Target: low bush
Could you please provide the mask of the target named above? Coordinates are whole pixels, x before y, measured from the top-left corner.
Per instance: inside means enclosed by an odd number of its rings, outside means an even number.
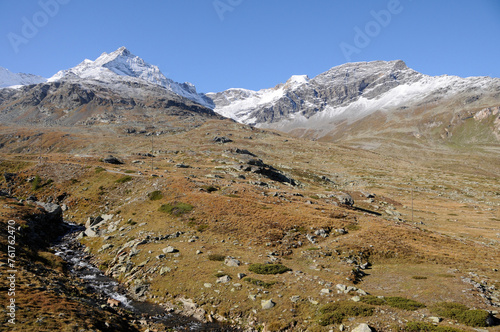
[[[211,185],[204,185],[203,184],[202,189],[205,191],[209,193],[214,192],[219,190],[220,189],[216,187]]]
[[[372,305],[388,305],[395,308],[406,310],[416,310],[420,308],[424,308],[425,305],[416,301],[410,299],[399,297],[385,297],[381,298],[374,296],[365,296],[360,300],[364,303]]]
[[[215,274],[215,277],[219,278],[222,277],[223,277],[229,274],[223,272],[219,272]]]
[[[115,181],[117,183],[124,183],[128,182],[132,180],[132,177],[127,175],[128,176],[124,176],[120,178]]]
[[[430,323],[418,322],[408,322],[403,330],[405,332],[464,332],[464,330],[446,326],[436,326]]]
[[[369,295],[370,296],[365,296],[361,298],[361,302],[371,305],[383,305],[387,304],[385,298],[380,298],[375,296]]]
[[[450,302],[440,302],[431,307],[431,311],[436,314],[443,317],[454,319],[463,324],[474,327],[487,327],[487,319],[489,316],[489,312],[482,310],[471,310],[466,306],[461,304]]]
[[[167,213],[178,216],[191,211],[193,208],[193,206],[189,204],[185,203],[177,203],[173,204],[164,204],[160,206],[159,211],[162,212]]]
[[[346,319],[350,317],[365,317],[372,316],[374,310],[372,306],[367,305],[363,303],[348,301],[339,301],[341,302],[330,303],[323,306],[319,309],[320,316],[318,322],[321,326],[325,326],[333,324],[340,324]]]
[[[249,271],[253,272],[257,274],[262,274],[266,275],[271,274],[281,274],[291,270],[291,269],[283,265],[279,264],[262,264],[256,263],[258,264],[251,264],[249,267]]]
[[[96,174],[106,171],[106,169],[100,166],[97,166],[95,169],[95,173],[98,173]]]
[[[148,198],[153,201],[162,199],[163,197],[163,193],[162,195],[161,191],[156,190],[156,191],[151,192],[148,194]]]
[[[208,259],[211,261],[224,261],[226,256],[218,254],[210,254],[209,256],[208,254]]]

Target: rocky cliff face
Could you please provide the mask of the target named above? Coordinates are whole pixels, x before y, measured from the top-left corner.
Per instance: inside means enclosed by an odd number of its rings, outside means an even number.
[[[24,125],[38,124],[43,125],[87,125],[136,122],[151,122],[152,117],[172,116],[189,117],[197,116],[204,118],[223,118],[210,109],[193,102],[169,91],[163,87],[145,82],[136,82],[106,83],[89,80],[80,80],[76,78],[36,85],[27,86],[17,89],[0,89],[0,122]]]
[[[346,135],[338,135],[349,130],[351,136],[362,136],[368,127],[376,131],[386,130],[412,132],[424,136],[428,131],[421,132],[425,123],[432,121],[434,126],[441,126],[466,112],[478,112],[485,108],[497,106],[500,102],[500,79],[485,77],[477,77],[463,78],[451,76],[430,77],[417,72],[407,67],[403,61],[381,61],[358,63],[351,63],[336,67],[311,79],[304,76],[294,76],[288,81],[273,88],[257,91],[233,89],[209,95],[216,105],[215,111],[240,122],[266,128],[273,128],[312,138],[334,137],[345,140]],[[401,124],[400,117],[411,120],[412,125]],[[393,118],[398,118],[388,128],[385,123]],[[364,128],[362,134],[358,127]]]

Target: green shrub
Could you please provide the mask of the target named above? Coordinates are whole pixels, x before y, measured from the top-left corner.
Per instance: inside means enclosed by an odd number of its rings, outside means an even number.
[[[31,184],[31,187],[33,191],[35,191],[41,188],[42,186],[41,182],[43,181],[41,179],[37,174]]]
[[[120,178],[115,181],[117,183],[123,183],[128,182],[132,180],[132,177],[127,175],[128,176],[124,176]]]
[[[197,227],[197,231],[201,233],[202,232],[203,232],[208,229],[208,225],[200,225]]]
[[[208,254],[208,259],[211,261],[224,261],[226,256],[218,254],[210,254],[209,256]]]
[[[135,171],[131,170],[125,170],[124,173],[129,174],[135,173]]]
[[[220,189],[216,187],[211,185],[204,185],[203,184],[202,189],[209,193],[214,192],[219,190]]]
[[[365,296],[361,298],[361,302],[371,305],[382,305],[387,304],[385,298],[379,298],[375,296],[369,295],[370,296]]]
[[[375,296],[365,296],[361,298],[361,302],[372,305],[389,305],[389,306],[405,310],[416,310],[420,308],[424,308],[425,305],[416,301],[410,299],[399,297],[389,297],[379,298]]]
[[[431,309],[432,312],[440,316],[456,320],[463,324],[474,327],[483,327],[487,326],[486,321],[489,315],[489,313],[483,310],[469,310],[467,306],[461,304],[450,302],[442,302],[434,305]]]
[[[412,279],[419,280],[423,280],[428,279],[427,277],[423,276],[412,276]]]
[[[106,169],[100,166],[97,166],[95,169],[95,173],[98,173],[96,174],[106,171]]]
[[[363,303],[348,301],[339,301],[341,302],[330,303],[323,306],[319,309],[320,316],[318,322],[320,325],[325,326],[333,324],[339,324],[347,318],[352,317],[365,317],[373,315],[373,307]]]
[[[291,270],[291,269],[283,265],[279,264],[262,264],[258,263],[256,264],[251,264],[249,267],[249,271],[259,274],[281,274]]]
[[[246,278],[243,279],[243,280],[257,286],[265,288],[269,288],[278,282],[274,281],[266,282],[261,280],[248,277]]]
[[[425,305],[419,302],[410,299],[399,297],[386,297],[385,300],[386,300],[388,305],[399,309],[408,310],[415,310],[426,307],[425,306]]]
[[[193,206],[189,204],[185,203],[178,203],[174,204],[164,204],[160,206],[159,211],[162,212],[167,213],[178,216],[191,211],[193,208]]]
[[[430,323],[418,322],[408,322],[403,330],[403,331],[408,332],[464,332],[464,330],[459,329],[451,327],[443,326],[436,326]]]
[[[219,272],[215,274],[215,277],[219,278],[222,277],[223,277],[229,274],[223,272]]]
[[[153,201],[162,199],[163,197],[163,193],[162,195],[161,191],[156,190],[156,191],[151,192],[148,194],[148,198]]]

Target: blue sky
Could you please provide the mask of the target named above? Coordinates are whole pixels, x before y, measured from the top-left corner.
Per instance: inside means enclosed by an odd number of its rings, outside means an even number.
[[[285,81],[293,74],[306,74],[313,77],[335,66],[348,62],[402,59],[413,69],[428,75],[489,76],[500,77],[500,1],[496,0],[365,0],[153,0],[149,1],[59,0],[0,0],[0,65],[14,72],[25,72],[49,77],[59,70],[73,67],[86,58],[94,60],[103,52],[111,52],[124,45],[133,53],[158,66],[166,76],[180,82],[189,81],[196,85],[199,92],[221,91],[233,87],[255,89],[268,88]]]

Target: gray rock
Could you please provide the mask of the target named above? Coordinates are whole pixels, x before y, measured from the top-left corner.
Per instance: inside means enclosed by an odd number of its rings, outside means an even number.
[[[45,211],[54,216],[57,216],[62,215],[62,209],[58,204],[50,203],[45,203],[38,201],[36,202],[35,202],[38,206],[42,207]]]
[[[268,299],[270,300],[261,300],[261,305],[262,309],[266,309],[265,310],[273,308],[276,304],[271,300],[273,299]]]
[[[230,267],[236,267],[240,265],[240,261],[234,258],[230,257],[226,257],[224,264]]]
[[[346,193],[339,193],[332,195],[340,202],[338,203],[350,206],[354,205],[354,201],[350,195]]]
[[[372,330],[368,324],[364,323],[363,323],[359,325],[359,326],[352,330],[352,332],[372,332]]]
[[[306,238],[313,244],[314,244],[316,243],[315,238],[315,237],[309,234],[306,234]]]
[[[429,320],[434,323],[440,323],[442,320],[442,318],[433,316],[427,318],[429,319]]]
[[[238,273],[237,275],[238,279],[242,279],[247,275],[243,273],[242,273]]]
[[[92,228],[87,228],[84,232],[85,235],[89,237],[98,237],[99,235],[98,229],[90,227]]]
[[[221,277],[219,277],[216,282],[217,283],[226,283],[230,282],[231,278],[227,275]]]
[[[171,268],[164,266],[166,267],[162,267],[159,272],[160,275],[163,275],[167,273],[171,272]]]
[[[119,165],[120,164],[124,164],[123,161],[122,161],[116,157],[110,155],[102,160],[104,161],[102,162],[106,163]]]
[[[291,302],[295,303],[299,301],[300,300],[300,296],[296,295],[295,295],[290,298]]]
[[[223,136],[222,137],[216,136],[211,140],[215,143],[221,143],[221,144],[233,142],[232,140]]]
[[[165,253],[174,253],[179,251],[172,246],[169,246],[167,247],[162,250],[164,254]]]
[[[340,292],[342,292],[346,291],[347,287],[346,285],[341,284],[337,284],[336,287]]]
[[[328,232],[327,234],[326,230],[322,229],[319,229],[315,231],[315,235],[320,236],[324,238],[326,238],[328,236]]]

